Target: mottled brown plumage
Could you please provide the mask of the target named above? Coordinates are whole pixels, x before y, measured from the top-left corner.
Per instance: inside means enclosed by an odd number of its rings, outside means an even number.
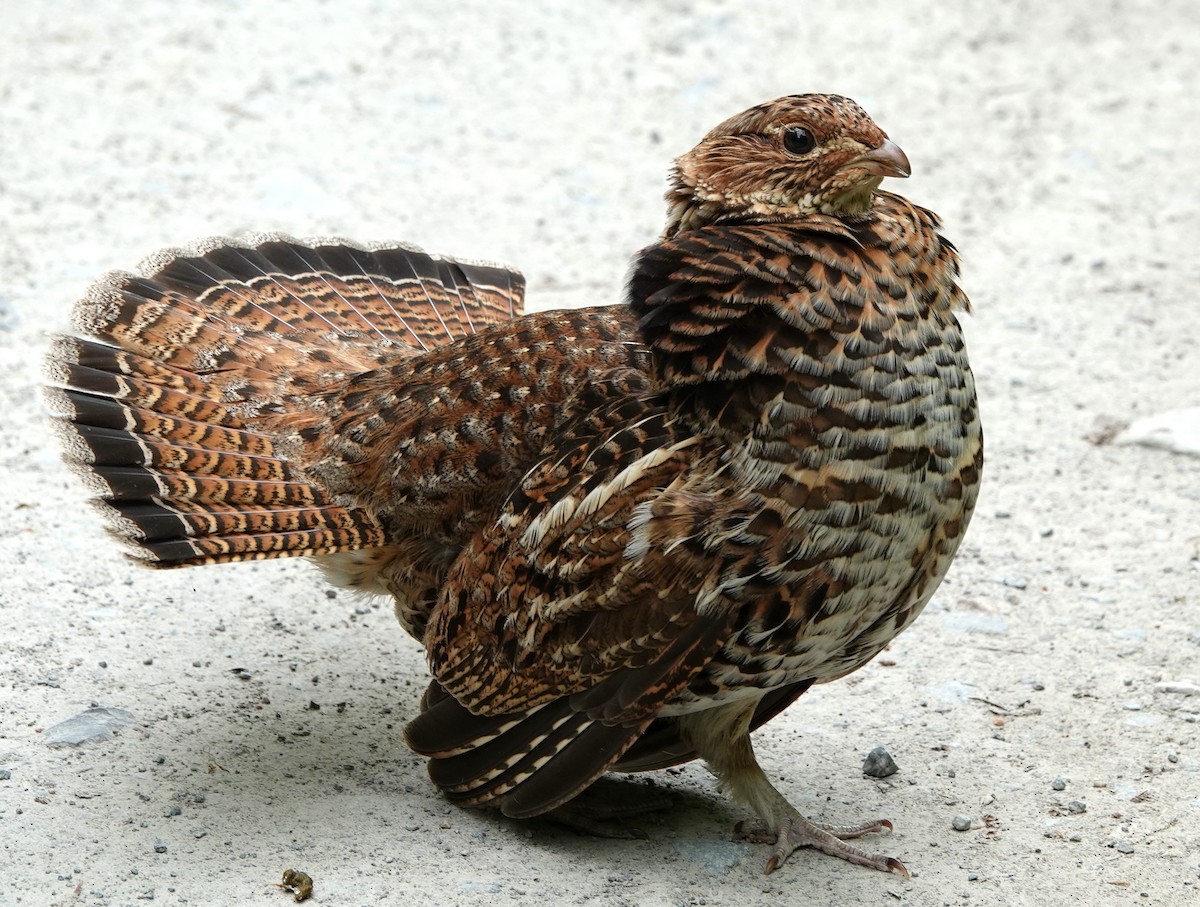
[[[508,268],[436,258],[414,249],[261,237],[160,253],[140,273],[108,275],[75,308],[76,337],[59,338],[48,357],[69,456],[89,478],[119,534],[150,562],[167,566],[313,554],[334,581],[393,596],[399,620],[426,648],[434,680],[407,732],[412,748],[431,757],[430,775],[451,799],[528,817],[560,808],[607,770],[646,770],[704,757],[729,793],[756,810],[774,847],[768,872],[803,845],[882,869],[905,870],[898,861],[861,852],[846,840],[890,826],[885,820],[828,829],[801,818],[757,767],[748,734],[816,683],[836,679],[864,665],[916,617],[944,575],[971,517],[983,457],[973,385],[955,311],[965,309],[953,246],[940,236],[935,215],[877,187],[884,176],[907,176],[908,160],[860,108],[844,98],[811,94],[765,103],[725,122],[675,163],[664,238],[636,255],[624,305],[521,316],[523,280]]]

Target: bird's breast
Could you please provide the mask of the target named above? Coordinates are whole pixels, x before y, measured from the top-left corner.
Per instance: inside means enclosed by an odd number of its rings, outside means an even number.
[[[952,316],[894,320],[885,334],[852,332],[825,347],[818,363],[802,348],[787,352],[797,366],[793,373],[743,397],[757,401],[756,415],[742,438],[730,443],[724,455],[729,476],[755,506],[740,525],[723,524],[724,545],[755,554],[732,560],[724,591],[738,609],[736,633],[694,688],[706,702],[808,679],[831,680],[862,666],[914,620],[946,573],[973,511],[982,460],[982,441],[974,385],[959,326]]]

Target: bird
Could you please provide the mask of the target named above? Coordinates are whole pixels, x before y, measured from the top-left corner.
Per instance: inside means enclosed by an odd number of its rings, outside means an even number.
[[[167,568],[307,555],[338,585],[391,598],[400,625],[423,646],[432,679],[404,735],[448,800],[521,818],[569,813],[573,800],[606,773],[648,771],[702,758],[725,794],[757,816],[741,834],[770,845],[767,873],[805,846],[877,870],[909,874],[901,860],[860,849],[857,837],[893,828],[889,819],[828,826],[800,814],[761,769],[750,736],[815,684],[835,681],[866,665],[918,616],[947,572],[972,517],[984,458],[979,411],[959,317],[971,307],[960,284],[958,255],[935,214],[879,186],[910,174],[909,159],[858,104],[837,94],[795,94],[754,106],[724,121],[673,162],[662,236],[634,255],[622,298],[588,308],[524,313],[525,278],[507,265],[428,254],[413,245],[265,234],[213,239],[156,253],[134,272],[110,271],[89,288],[47,353],[47,397],[68,461],[84,479],[113,534],[147,565]]]

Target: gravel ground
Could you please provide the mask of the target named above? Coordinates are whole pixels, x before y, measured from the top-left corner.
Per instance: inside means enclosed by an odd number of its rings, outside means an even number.
[[[1200,8],[1188,0],[1118,3],[427,3],[61,2],[9,4],[0,33],[0,493],[5,515],[0,531],[0,904],[285,904],[289,895],[271,885],[293,866],[315,879],[314,904],[860,905],[1200,904],[1200,457],[1107,442],[1129,421],[1200,404],[1200,233],[1193,168],[1199,139]],[[413,241],[445,253],[510,261],[527,271],[532,309],[617,301],[628,257],[658,233],[668,161],[728,114],[780,94],[820,89],[856,97],[908,153],[916,175],[897,189],[939,212],[960,249],[976,314],[966,325],[989,444],[983,496],[961,556],[924,617],[883,656],[846,681],[816,689],[756,736],[764,766],[796,804],[818,819],[893,818],[896,833],[872,843],[912,868],[911,881],[800,852],[775,876],[760,874],[766,848],[730,840],[739,817],[700,765],[638,779],[671,806],[642,820],[646,841],[607,841],[445,805],[399,737],[426,681],[420,650],[396,626],[387,603],[326,591],[309,565],[292,562],[156,574],[122,560],[61,464],[36,391],[47,332],[64,326],[69,305],[97,273],[204,235],[258,229]],[[862,774],[865,755],[882,745],[900,768],[883,779]]]

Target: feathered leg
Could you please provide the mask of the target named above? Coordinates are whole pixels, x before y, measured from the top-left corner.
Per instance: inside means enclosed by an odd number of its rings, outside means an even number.
[[[718,779],[721,789],[738,801],[752,807],[761,819],[762,826],[744,831],[740,823],[738,830],[751,840],[773,843],[774,847],[763,871],[768,874],[782,865],[796,849],[811,847],[849,862],[887,872],[894,871],[908,878],[908,871],[898,859],[869,853],[846,842],[863,835],[893,828],[890,820],[880,819],[853,826],[820,825],[804,818],[770,782],[756,760],[749,736],[750,721],[757,703],[752,699],[681,716],[680,723],[684,736],[704,759]]]

